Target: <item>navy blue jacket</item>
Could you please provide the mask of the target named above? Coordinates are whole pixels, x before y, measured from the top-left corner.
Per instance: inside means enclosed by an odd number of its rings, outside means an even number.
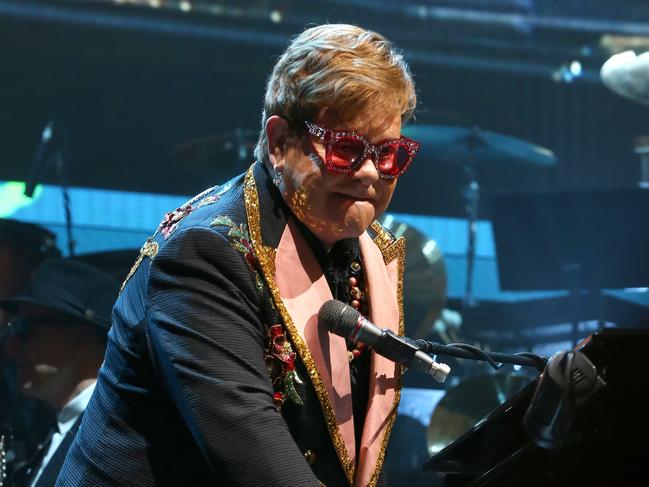
[[[331,427],[300,355],[286,356],[271,353],[271,333],[290,344],[281,327],[270,328],[281,323],[259,265],[249,233],[243,174],[225,185],[207,190],[174,212],[169,213],[153,237],[145,243],[115,305],[106,356],[92,398],[58,480],[58,486],[176,486],[180,485],[269,486],[349,486],[351,471],[341,463],[340,445],[330,437]],[[256,163],[250,171],[259,200],[260,226],[266,243],[278,245],[290,214],[262,164]]]

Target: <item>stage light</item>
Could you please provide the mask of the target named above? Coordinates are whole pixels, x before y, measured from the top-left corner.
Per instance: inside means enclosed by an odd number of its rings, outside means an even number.
[[[275,23],[279,23],[282,21],[283,17],[281,12],[277,10],[272,10],[270,13],[270,20]]]
[[[570,65],[569,69],[571,74],[575,77],[579,77],[582,73],[582,66],[580,62],[581,61],[575,60],[570,63]]]

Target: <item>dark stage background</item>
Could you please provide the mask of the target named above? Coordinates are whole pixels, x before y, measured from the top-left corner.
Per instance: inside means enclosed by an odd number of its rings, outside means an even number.
[[[422,149],[415,164],[401,181],[390,208],[397,220],[391,229],[410,238],[410,277],[406,284],[407,332],[443,341],[466,341],[500,351],[533,351],[546,356],[603,327],[647,327],[649,312],[649,263],[646,226],[649,208],[648,196],[639,189],[641,159],[638,138],[649,134],[649,99],[635,101],[606,88],[599,72],[610,56],[632,48],[639,54],[649,50],[649,4],[644,0],[372,0],[141,1],[62,1],[0,0],[0,181],[25,181],[44,125],[53,118],[64,121],[70,146],[64,162],[68,184],[80,191],[77,205],[107,197],[103,190],[165,195],[168,201],[194,194],[243,171],[252,161],[252,149],[257,137],[266,75],[291,37],[307,26],[327,22],[355,23],[382,33],[402,48],[415,76],[420,103],[411,129],[421,135]],[[509,368],[496,374],[481,365],[459,361],[450,362],[457,374],[443,388],[419,377],[408,377],[387,466],[395,485],[438,485],[438,478],[419,469],[443,438],[448,442],[535,377],[534,372]],[[465,160],[440,161],[440,154],[459,145],[436,138],[441,126],[517,138],[504,149],[540,147],[554,152],[555,164],[542,165],[488,150],[476,162],[476,178],[481,188],[478,237],[485,248],[478,248],[472,286],[477,302],[467,303],[467,235],[459,230],[455,246],[442,230],[466,226]],[[121,275],[134,258],[133,249],[87,258]],[[78,228],[77,240],[110,238],[92,229],[105,223],[97,211]],[[455,414],[463,420],[444,434],[430,429],[431,414]],[[53,171],[41,173],[39,181],[54,191],[59,182]],[[459,399],[483,404],[478,410],[453,409]],[[40,221],[62,235],[61,222]],[[433,254],[430,242],[451,242]],[[555,249],[572,248],[570,255],[558,254]],[[593,250],[590,242],[607,242]]]

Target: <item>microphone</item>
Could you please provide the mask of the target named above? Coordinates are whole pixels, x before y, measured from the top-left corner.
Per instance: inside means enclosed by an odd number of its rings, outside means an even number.
[[[568,352],[562,351],[555,353],[549,360],[540,377],[532,398],[524,416],[524,428],[527,434],[534,443],[540,447],[550,449],[556,448],[565,442],[571,430],[576,409],[583,404],[597,391],[606,385],[604,381],[598,374],[596,367],[586,356],[583,352],[577,351]]]
[[[318,314],[318,326],[324,326],[332,333],[351,340],[363,343],[373,348],[375,352],[384,357],[403,366],[429,374],[438,382],[443,383],[450,371],[450,367],[445,364],[436,362],[432,357],[421,350],[414,340],[397,335],[389,329],[381,329],[363,317],[358,311],[338,300],[329,300],[322,305]]]
[[[51,120],[47,123],[42,132],[41,137],[34,156],[30,168],[30,172],[25,184],[24,195],[31,198],[43,172],[45,171],[49,161],[49,158],[44,157],[47,148],[51,142],[53,137],[55,122]]]

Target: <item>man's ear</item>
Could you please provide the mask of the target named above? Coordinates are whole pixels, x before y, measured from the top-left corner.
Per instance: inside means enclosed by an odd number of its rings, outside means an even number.
[[[267,119],[265,127],[268,142],[269,160],[273,170],[275,169],[281,172],[284,168],[285,159],[287,147],[288,133],[289,130],[288,121],[281,117],[276,115],[272,115]]]

